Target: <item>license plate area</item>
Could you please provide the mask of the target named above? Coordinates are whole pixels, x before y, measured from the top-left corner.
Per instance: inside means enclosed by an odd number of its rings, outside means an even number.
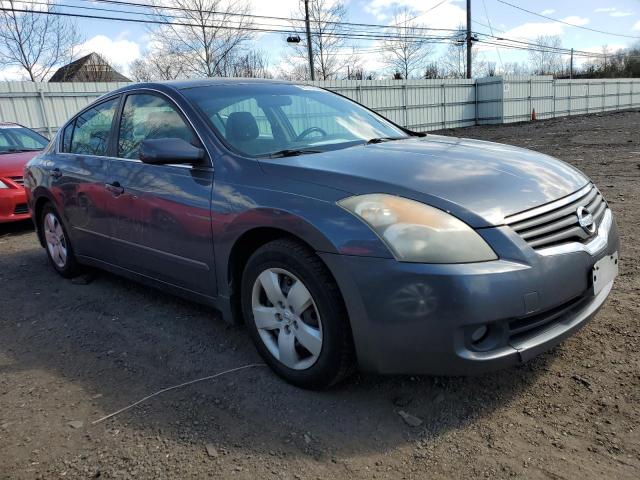
[[[592,276],[593,294],[598,295],[604,287],[614,280],[618,273],[618,252],[606,256],[595,263],[592,269]]]

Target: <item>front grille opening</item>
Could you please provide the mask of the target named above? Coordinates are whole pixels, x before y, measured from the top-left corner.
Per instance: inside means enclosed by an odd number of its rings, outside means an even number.
[[[537,334],[554,323],[562,321],[569,314],[582,307],[584,303],[588,301],[589,296],[587,292],[557,306],[542,312],[525,317],[514,319],[508,322],[508,335],[510,340],[517,340],[533,336]]]
[[[21,176],[15,176],[13,177],[9,177],[14,183],[20,186],[24,186],[24,178]]]
[[[17,204],[14,209],[14,214],[18,215],[22,214],[26,214],[29,212],[28,207],[29,206],[25,203],[20,203],[22,204]]]

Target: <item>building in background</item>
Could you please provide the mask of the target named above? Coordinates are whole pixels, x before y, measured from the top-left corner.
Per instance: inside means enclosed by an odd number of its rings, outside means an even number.
[[[120,73],[107,63],[105,59],[97,53],[93,52],[60,68],[54,73],[49,82],[130,82],[131,80]]]

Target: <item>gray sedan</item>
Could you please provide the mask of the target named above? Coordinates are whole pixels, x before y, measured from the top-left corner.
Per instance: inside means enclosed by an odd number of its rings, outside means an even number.
[[[274,371],[290,382],[306,388],[324,388],[342,380],[356,369],[381,373],[424,374],[470,374],[515,365],[549,349],[584,325],[605,302],[618,270],[619,237],[612,213],[597,187],[580,171],[552,157],[507,145],[411,132],[346,98],[315,87],[278,81],[208,80],[130,85],[101,97],[69,120],[44,152],[29,162],[24,175],[28,201],[40,240],[55,270],[69,278],[86,266],[102,268],[217,308],[227,321],[244,321],[259,352]]]

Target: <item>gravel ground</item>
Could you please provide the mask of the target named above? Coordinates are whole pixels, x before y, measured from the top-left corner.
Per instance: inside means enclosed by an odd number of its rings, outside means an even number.
[[[640,110],[514,125],[480,127],[444,132],[524,146],[559,157],[586,171],[600,187],[617,216],[623,246],[620,276],[610,299],[594,321],[555,350],[523,366],[476,378],[382,377],[360,375],[331,391],[319,393],[300,390],[283,383],[265,368],[250,369],[167,393],[95,426],[91,422],[156,390],[259,360],[244,328],[225,324],[208,309],[101,272],[90,283],[64,280],[52,272],[29,224],[0,227],[0,478],[201,478],[208,477],[312,479],[321,478],[507,478],[640,478],[639,268],[640,248]],[[413,427],[398,412],[404,411],[422,421]]]

